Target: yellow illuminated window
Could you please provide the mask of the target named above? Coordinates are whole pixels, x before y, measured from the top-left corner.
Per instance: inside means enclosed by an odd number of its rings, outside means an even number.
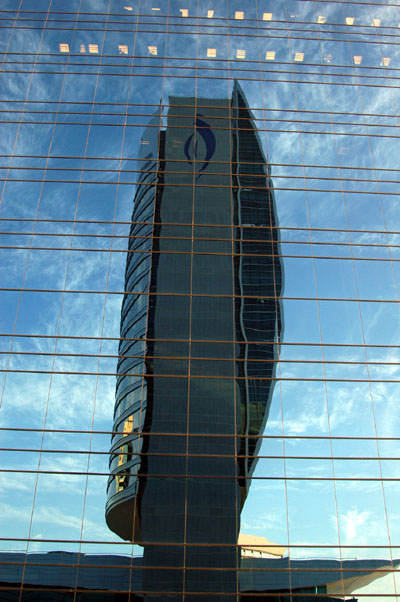
[[[244,17],[244,12],[242,11],[236,11],[235,14],[235,19],[243,19]]]
[[[182,17],[188,17],[188,9],[182,9],[181,7],[180,12]]]
[[[372,25],[376,27],[379,27],[381,23],[381,20],[379,19],[373,19]]]
[[[304,53],[300,52],[296,52],[294,58],[295,61],[300,62],[304,60]]]
[[[267,21],[271,21],[272,19],[272,13],[268,13],[267,12],[263,13],[263,20]]]
[[[216,49],[214,48],[208,48],[207,51],[207,57],[216,57]]]
[[[152,56],[157,56],[158,53],[157,46],[148,46],[148,50],[149,54],[154,55]]]
[[[80,51],[81,53],[85,53],[86,51],[85,46],[86,45],[82,44],[80,46]]]
[[[354,18],[352,17],[346,17],[346,24],[349,25],[353,25],[354,23]]]
[[[208,10],[207,12],[207,16],[208,18],[212,18],[214,15],[214,10]]]
[[[274,51],[267,51],[265,56],[266,60],[274,60],[275,58],[276,52]]]
[[[133,9],[133,7],[131,6],[124,6],[124,9],[128,11],[132,11]]]
[[[331,63],[333,59],[333,55],[329,53],[324,56],[324,61],[328,63]]]
[[[358,65],[361,64],[362,60],[362,56],[353,56],[353,58],[354,64]]]
[[[133,415],[130,415],[124,422],[124,426],[123,430],[124,434],[132,432],[133,428]]]
[[[153,7],[152,10],[155,11],[159,11],[162,10],[158,7]]]
[[[325,16],[320,15],[318,18],[317,22],[320,23],[326,23],[326,19],[327,20]]]
[[[244,50],[239,49],[236,54],[236,58],[243,59],[246,57],[246,51]]]
[[[89,44],[88,46],[90,54],[91,53],[98,53],[98,45],[96,44]]]
[[[118,46],[119,54],[122,54],[127,55],[128,53],[128,46],[126,45],[120,45]]]
[[[65,53],[69,52],[69,44],[65,43],[61,43],[60,42],[59,47],[60,52],[64,52]]]
[[[381,65],[385,66],[389,66],[390,64],[390,60],[392,60],[388,57],[383,57],[382,60]]]
[[[118,463],[118,467],[122,466],[128,462],[132,459],[132,443],[128,442],[127,444],[122,445],[119,449]],[[116,478],[116,482],[117,491],[121,491],[127,487],[129,483],[129,470],[124,470],[119,473]],[[124,421],[123,432],[123,437],[125,437],[133,431],[133,415],[131,415]]]

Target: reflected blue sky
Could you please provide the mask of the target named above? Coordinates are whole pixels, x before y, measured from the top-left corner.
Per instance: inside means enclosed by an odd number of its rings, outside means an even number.
[[[281,3],[240,1],[205,3],[157,0],[136,2],[70,0],[67,13],[64,0],[5,0],[1,17],[3,120],[0,148],[3,179],[0,213],[2,230],[1,288],[1,326],[3,355],[1,427],[35,429],[39,431],[3,431],[3,448],[54,449],[58,453],[2,452],[4,468],[28,472],[3,472],[0,499],[2,537],[33,538],[27,549],[44,551],[55,547],[45,539],[97,540],[114,544],[63,544],[63,549],[107,552],[128,551],[104,524],[104,494],[108,468],[109,431],[112,417],[127,236],[140,163],[136,161],[142,135],[159,103],[167,107],[169,95],[230,98],[234,78],[239,80],[254,115],[274,183],[285,275],[284,304],[285,332],[271,411],[252,488],[242,515],[242,530],[293,546],[292,557],[319,556],[340,557],[390,557],[389,549],[323,548],[312,550],[301,545],[388,546],[399,540],[399,486],[398,445],[400,414],[398,401],[399,355],[399,217],[398,189],[400,57],[398,46],[399,7],[393,6],[324,2],[285,1]],[[25,542],[9,540],[3,549],[25,549]]]

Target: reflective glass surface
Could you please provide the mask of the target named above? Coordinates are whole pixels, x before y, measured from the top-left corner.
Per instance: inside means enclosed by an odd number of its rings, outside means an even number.
[[[399,212],[399,7],[395,2],[222,0],[212,3],[170,0],[3,0],[0,16],[1,94],[0,292],[1,394],[0,598],[7,600],[236,600],[301,598],[395,600],[400,590],[399,513]]]

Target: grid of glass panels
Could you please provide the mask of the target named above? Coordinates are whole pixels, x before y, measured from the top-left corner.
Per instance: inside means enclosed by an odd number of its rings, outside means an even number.
[[[3,0],[0,18],[1,52],[1,285],[1,400],[0,589],[4,600],[30,600],[41,590],[53,600],[144,599],[152,591],[138,538],[126,542],[107,528],[104,511],[109,479],[124,492],[130,468],[142,457],[142,412],[147,395],[144,374],[149,343],[146,306],[158,293],[148,288],[155,239],[151,184],[163,175],[178,189],[179,168],[150,161],[149,150],[167,130],[171,98],[214,99],[216,107],[232,98],[235,81],[239,82],[249,108],[274,191],[277,220],[275,226],[284,278],[282,294],[254,295],[259,301],[271,297],[281,306],[284,326],[280,343],[275,341],[273,392],[266,428],[256,436],[258,460],[240,517],[240,533],[254,538],[249,546],[226,542],[235,551],[235,591],[224,590],[224,579],[215,579],[215,593],[187,590],[174,592],[176,600],[203,599],[269,599],[276,596],[395,600],[400,588],[399,495],[399,210],[399,7],[396,3],[292,0],[219,0],[213,3],[167,0]],[[203,186],[193,162],[192,207],[210,203],[222,177],[231,200],[235,195],[234,163],[213,159],[207,168],[214,174]],[[175,355],[196,389],[206,362],[198,338],[190,337],[171,353],[171,345],[159,346],[158,362]],[[169,236],[183,246],[174,259],[177,272],[184,261],[198,262],[208,246],[193,245],[193,228],[186,215]],[[244,248],[235,227],[212,248],[217,264],[222,256],[238,262]],[[127,279],[137,307],[143,297],[143,326],[120,323]],[[141,187],[150,199],[136,222],[143,222],[132,237],[132,209]],[[227,314],[203,306],[204,318],[223,324]],[[126,435],[123,445],[112,439],[116,422]],[[225,130],[231,145],[238,129],[231,119]],[[205,240],[216,223],[214,215],[203,223]],[[227,304],[246,298],[233,285]],[[198,303],[198,291],[188,293],[189,303]],[[189,566],[175,565],[171,555],[170,566],[185,573]],[[268,254],[260,243],[260,265]],[[155,132],[154,144],[144,132]],[[169,594],[168,584],[157,596]],[[219,520],[216,509],[209,522]]]

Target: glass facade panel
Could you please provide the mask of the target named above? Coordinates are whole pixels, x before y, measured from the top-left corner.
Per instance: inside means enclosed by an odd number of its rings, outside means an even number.
[[[4,0],[0,11],[1,97],[0,287],[1,395],[0,598],[6,600],[137,600],[204,601],[346,599],[397,600],[400,591],[399,512],[399,189],[399,6],[395,3],[288,0],[273,5],[254,0],[202,3],[192,0]]]

